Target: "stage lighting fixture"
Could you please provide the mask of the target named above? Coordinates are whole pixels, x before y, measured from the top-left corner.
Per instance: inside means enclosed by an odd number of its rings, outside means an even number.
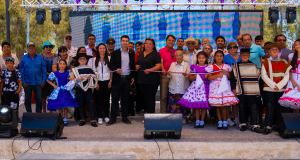
[[[84,2],[89,3],[90,3],[91,0],[83,0]]]
[[[53,8],[52,11],[51,16],[52,14],[52,18],[53,24],[59,24],[61,19],[61,9],[59,8]]]
[[[37,24],[44,24],[44,22],[46,19],[46,14],[45,9],[41,8],[38,8],[36,12],[36,18]]]
[[[18,128],[18,123],[17,118],[18,120],[17,111],[18,110],[12,110],[11,107],[4,105],[2,106],[0,106],[0,138],[9,138],[14,136],[17,135],[18,131],[17,126]]]
[[[271,7],[270,9],[269,7],[269,12],[268,12],[270,23],[273,23],[271,24],[276,23],[277,23],[277,22],[279,18],[279,14],[278,7]]]
[[[10,123],[12,121],[12,117],[11,112],[12,114],[12,109],[10,107],[6,106],[1,106],[0,109],[0,122],[5,123]]]
[[[286,17],[287,23],[291,24],[295,22],[296,18],[296,7],[287,7],[286,12]]]

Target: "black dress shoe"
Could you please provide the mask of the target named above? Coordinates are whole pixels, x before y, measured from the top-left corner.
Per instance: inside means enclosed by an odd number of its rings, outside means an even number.
[[[200,128],[200,124],[195,123],[194,128]]]
[[[246,131],[247,128],[244,124],[242,127],[241,125],[240,131]]]
[[[91,122],[91,126],[95,127],[99,127],[98,126],[96,122]]]
[[[86,122],[81,120],[79,123],[79,126],[83,126],[87,123]]]
[[[222,127],[223,130],[227,130],[228,128],[228,126],[224,127]]]
[[[106,123],[106,126],[113,125],[116,121],[116,119],[112,118]]]
[[[204,123],[203,125],[199,125],[199,128],[204,128]]]
[[[223,127],[221,126],[222,127],[217,127],[218,130],[222,130]]]
[[[258,127],[254,127],[250,129],[253,130],[251,131],[258,133],[262,133],[263,131]]]
[[[127,124],[131,124],[131,121],[126,117],[124,118],[122,118],[122,122],[126,123]]]
[[[268,125],[264,130],[263,134],[266,135],[271,133],[272,132],[272,128],[270,127],[269,129]]]

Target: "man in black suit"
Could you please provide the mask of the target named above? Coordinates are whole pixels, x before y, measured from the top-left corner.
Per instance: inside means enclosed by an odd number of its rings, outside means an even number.
[[[118,101],[119,101],[120,96],[122,93],[121,101],[122,99],[122,121],[127,124],[131,124],[131,121],[127,119],[128,113],[128,106],[129,102],[130,86],[134,83],[135,73],[136,72],[132,72],[129,70],[135,70],[135,53],[129,50],[128,48],[129,42],[129,38],[126,34],[121,37],[121,48],[112,52],[110,61],[108,67],[113,71],[117,71],[113,73],[112,86],[112,97],[111,114],[111,118],[107,124],[105,125],[111,125],[115,123],[116,121],[119,105]]]

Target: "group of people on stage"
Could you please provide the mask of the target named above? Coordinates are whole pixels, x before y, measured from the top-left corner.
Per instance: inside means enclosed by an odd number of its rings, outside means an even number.
[[[37,46],[31,42],[27,44],[27,54],[22,57],[20,63],[15,55],[11,54],[10,44],[6,42],[2,43],[3,54],[0,58],[1,72],[1,84],[2,104],[10,106],[14,109],[18,109],[19,95],[22,85],[25,91],[25,106],[27,112],[31,112],[31,98],[33,89],[36,105],[36,112],[57,111],[62,114],[66,126],[68,122],[68,108],[75,107],[75,117],[81,127],[86,124],[86,103],[88,107],[91,126],[96,127],[105,121],[106,125],[113,125],[119,113],[119,100],[121,100],[122,123],[131,124],[128,116],[142,110],[146,113],[155,113],[155,96],[160,85],[160,113],[182,113],[182,123],[186,124],[188,114],[195,114],[195,128],[204,128],[204,121],[208,110],[211,125],[218,119],[218,129],[228,130],[228,126],[238,125],[241,131],[246,131],[249,116],[251,131],[259,133],[270,134],[275,127],[281,114],[290,112],[299,113],[300,103],[300,80],[299,76],[300,50],[300,39],[296,40],[292,50],[286,49],[286,37],[281,34],[276,36],[273,42],[263,42],[263,36],[255,36],[255,45],[250,34],[239,35],[236,42],[227,43],[226,39],[222,36],[217,36],[215,40],[217,48],[213,49],[208,38],[196,39],[190,37],[186,39],[177,38],[173,35],[166,36],[166,46],[157,51],[154,38],[146,38],[144,42],[132,43],[127,35],[123,35],[120,39],[120,48],[115,50],[115,39],[111,38],[107,39],[106,43],[100,43],[96,46],[96,37],[92,34],[88,36],[88,46],[76,48],[72,45],[72,37],[69,33],[64,36],[64,46],[59,47],[56,54],[52,53],[54,45],[47,40],[42,47],[44,53],[40,54],[36,53]],[[262,118],[263,105],[266,109],[265,126],[262,130],[259,124]],[[129,95],[133,87],[136,91],[136,109]],[[110,103],[110,93],[111,95],[111,114],[109,117]],[[234,119],[233,121],[230,116],[231,107]],[[177,50],[173,47],[177,44]]]

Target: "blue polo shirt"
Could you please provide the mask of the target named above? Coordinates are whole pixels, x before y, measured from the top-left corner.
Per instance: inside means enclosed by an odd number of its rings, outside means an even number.
[[[225,64],[227,64],[231,66],[234,62],[235,63],[242,61],[241,60],[240,56],[236,62],[236,58],[235,60],[231,55],[228,54],[224,56],[224,60],[223,60]]]
[[[259,68],[261,68],[261,59],[265,54],[264,50],[261,47],[261,46],[256,45],[252,44],[250,48],[250,52],[254,52],[255,53],[250,53],[250,57],[249,60],[253,63]]]
[[[22,82],[22,84],[26,83],[28,85],[41,85],[41,83],[46,83],[47,76],[46,71],[46,67],[41,55],[37,54],[36,53],[32,60],[28,53],[21,58],[21,61],[19,65],[19,70],[21,74]]]

